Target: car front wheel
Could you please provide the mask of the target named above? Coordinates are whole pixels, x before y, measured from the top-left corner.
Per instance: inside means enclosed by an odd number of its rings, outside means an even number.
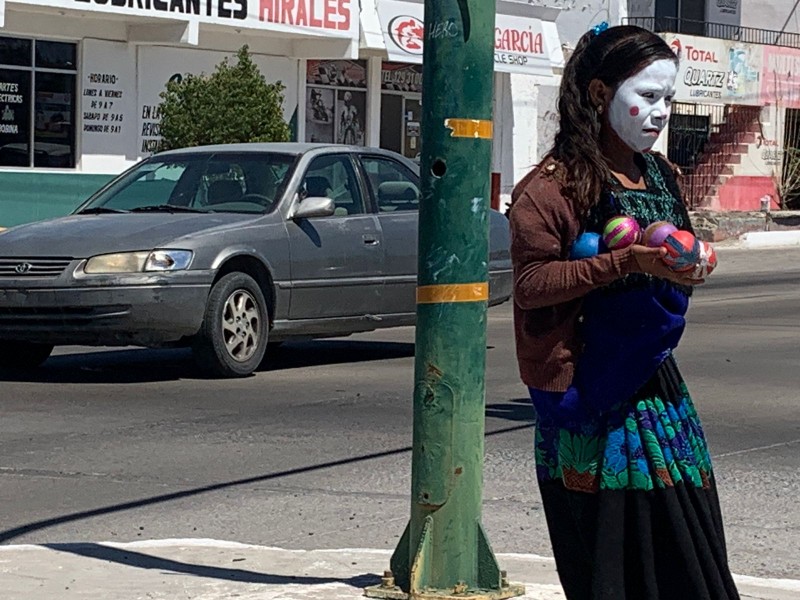
[[[221,377],[242,377],[251,374],[260,364],[267,348],[269,324],[268,311],[264,295],[255,280],[245,273],[236,272],[225,275],[212,288],[207,304],[203,323],[193,345],[193,353],[197,364],[204,370]]]
[[[0,369],[17,369],[34,368],[40,366],[50,355],[54,347],[53,345],[19,341],[10,341],[0,340]]]

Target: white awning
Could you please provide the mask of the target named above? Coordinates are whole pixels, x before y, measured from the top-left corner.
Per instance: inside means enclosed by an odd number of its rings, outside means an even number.
[[[535,7],[519,2],[499,0],[497,4],[494,62],[496,71],[552,77],[554,68],[563,68],[564,59],[555,19],[559,11],[551,8]],[[375,13],[364,5],[370,3],[362,0],[362,21],[361,50],[383,50],[389,60],[410,63],[422,63],[424,35],[424,3],[399,0],[373,0],[377,9],[377,23],[374,18]],[[381,36],[374,35],[376,26],[380,26]],[[440,35],[448,35],[445,30]]]

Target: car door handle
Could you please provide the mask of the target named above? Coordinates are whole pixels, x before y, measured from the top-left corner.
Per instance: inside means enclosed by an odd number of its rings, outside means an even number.
[[[370,246],[375,246],[379,245],[380,241],[376,236],[369,234],[363,234],[362,239],[364,244]]]

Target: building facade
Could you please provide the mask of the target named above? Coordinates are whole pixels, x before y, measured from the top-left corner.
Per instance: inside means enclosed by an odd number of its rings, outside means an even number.
[[[208,71],[246,43],[267,80],[284,84],[284,114],[297,140],[382,146],[415,159],[419,151],[420,133],[422,44],[425,36],[422,2],[393,0],[99,0],[0,0],[0,185],[5,192],[0,199],[0,227],[65,214],[104,182],[154,151],[159,144],[160,94],[169,80]],[[559,11],[499,0],[495,49],[496,115],[494,164],[508,190],[536,160],[536,85],[554,81],[554,73],[564,65],[561,45],[554,22]]]
[[[627,21],[657,31],[680,57],[677,93],[668,132],[662,140],[662,149],[685,172],[684,191],[691,205],[698,209],[727,210],[773,210],[792,205],[800,192],[800,83],[796,76],[800,62],[800,16],[796,12],[796,2],[788,0],[765,3],[751,0],[647,0],[630,3]]]

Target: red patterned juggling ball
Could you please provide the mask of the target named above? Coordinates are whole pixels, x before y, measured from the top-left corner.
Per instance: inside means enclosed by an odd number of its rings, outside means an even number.
[[[682,272],[692,270],[700,262],[700,243],[693,234],[687,231],[680,230],[671,234],[667,237],[662,245],[667,251],[663,259],[668,267],[677,272]]]
[[[717,258],[716,253],[712,245],[704,241],[700,241],[700,258],[693,272],[693,277],[697,279],[703,279],[712,273],[717,265]]]

